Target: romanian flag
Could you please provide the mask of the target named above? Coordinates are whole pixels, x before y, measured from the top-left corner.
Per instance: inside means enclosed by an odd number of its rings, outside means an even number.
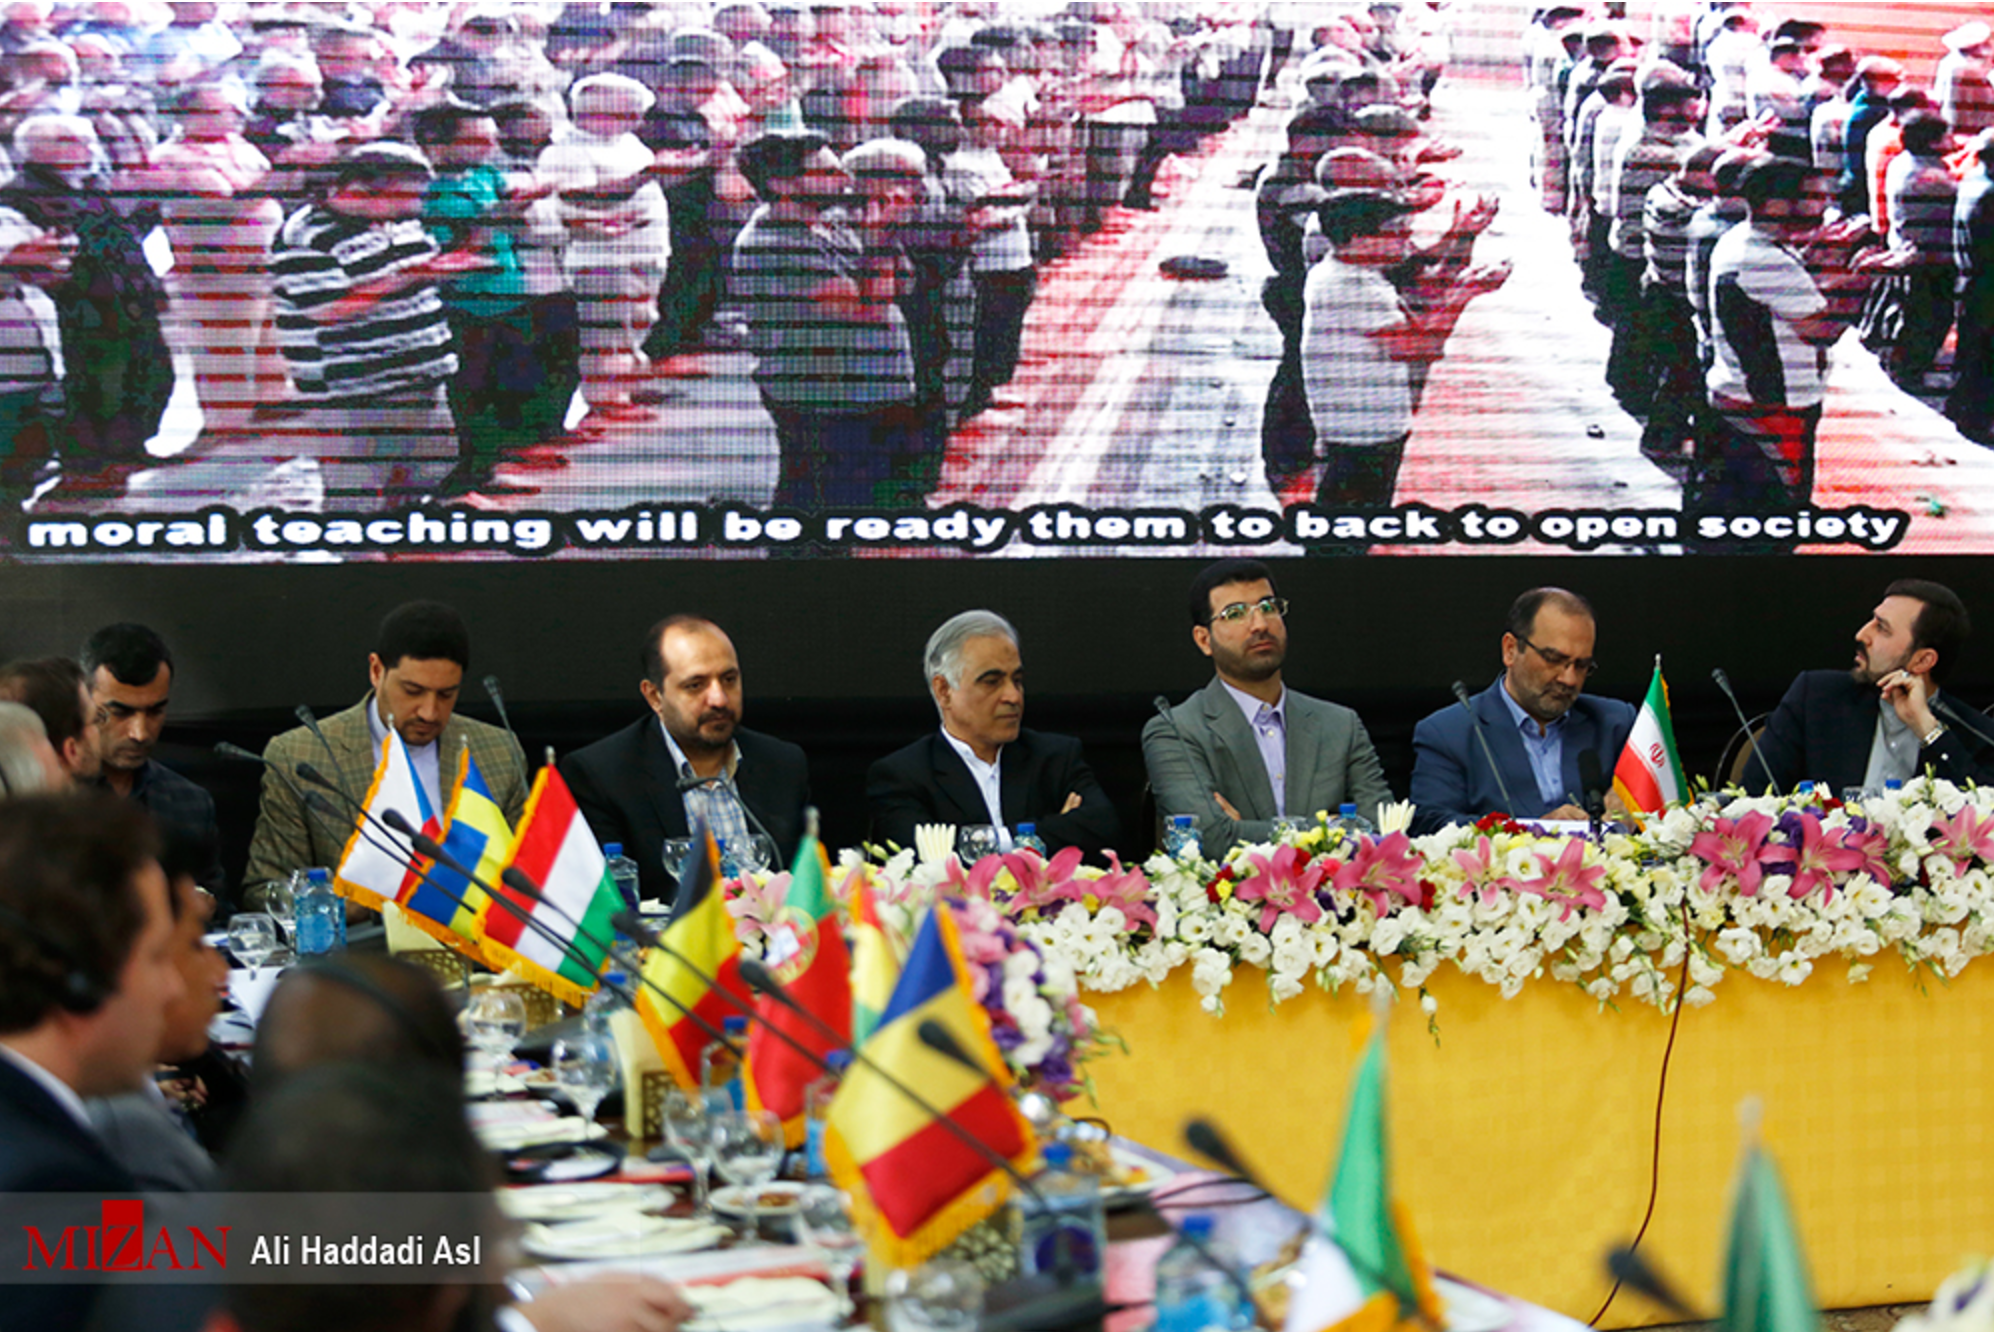
[[[682,1088],[694,1092],[699,1086],[700,1052],[713,1038],[686,1014],[695,1013],[717,1031],[727,1016],[749,1012],[753,1001],[738,971],[740,948],[725,904],[717,843],[703,823],[694,829],[695,851],[683,873],[671,921],[659,938],[679,957],[658,946],[647,951],[641,972],[646,981],[636,991],[636,1010],[656,1044],[663,1064]],[[659,997],[660,990],[676,1004]]]
[[[927,1259],[1003,1206],[1010,1188],[1007,1177],[864,1062],[849,1069],[828,1112],[825,1154],[832,1174],[851,1195],[875,1259],[891,1266],[908,1266]],[[990,1036],[987,1017],[973,997],[950,909],[939,902],[925,919],[880,1025],[866,1045],[867,1060],[892,1074],[960,1128],[1027,1174],[1037,1166],[1034,1134],[1009,1097],[1011,1077]],[[973,1071],[922,1042],[917,1031],[927,1019],[941,1023],[982,1067]]]
[[[363,802],[366,813],[357,820],[335,873],[334,885],[337,892],[378,912],[386,902],[395,901],[420,880],[413,867],[416,857],[408,839],[383,824],[387,811],[395,811],[425,835],[435,838],[441,829],[398,732],[389,727],[380,760]]]
[[[773,1111],[784,1123],[789,1147],[802,1147],[806,1138],[805,1091],[823,1071],[777,1034],[781,1032],[822,1059],[851,1043],[852,1009],[851,962],[827,882],[828,862],[816,836],[814,812],[811,831],[805,836],[793,866],[790,884],[776,919],[768,924],[763,960],[792,999],[838,1035],[833,1039],[772,996],[761,996],[748,1042],[744,1088],[749,1109]]]
[[[513,834],[466,745],[462,752],[457,780],[447,809],[442,847],[458,863],[470,871],[470,878],[440,861],[427,865],[427,881],[415,881],[406,887],[399,903],[408,922],[459,953],[479,962],[484,961],[480,917],[489,899],[481,884],[496,884],[512,849]]]
[[[1614,771],[1613,785],[1627,809],[1634,814],[1657,814],[1688,799],[1688,788],[1673,733],[1666,685],[1658,656],[1651,684]]]
[[[864,1043],[879,1026],[899,976],[902,959],[892,934],[880,918],[868,871],[862,866],[855,871],[856,882],[851,893],[850,914],[853,933],[852,1036],[854,1046]]]
[[[1418,1247],[1409,1219],[1392,1195],[1386,1097],[1384,1025],[1381,1020],[1371,1035],[1352,1084],[1340,1155],[1300,1263],[1308,1278],[1290,1308],[1286,1332],[1385,1332],[1444,1326],[1431,1270]]]
[[[487,903],[480,921],[487,959],[496,967],[511,969],[569,1005],[581,1005],[596,988],[613,932],[612,918],[622,905],[599,847],[552,761],[538,773],[510,854],[509,868],[518,868],[540,888],[539,898],[530,897],[497,880],[494,893],[513,905],[511,910],[494,900]]]

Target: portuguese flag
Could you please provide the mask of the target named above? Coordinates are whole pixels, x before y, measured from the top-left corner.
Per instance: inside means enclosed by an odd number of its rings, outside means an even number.
[[[839,1035],[836,1041],[771,995],[759,999],[758,1020],[750,1029],[744,1082],[748,1107],[768,1110],[783,1120],[790,1147],[802,1146],[806,1138],[805,1091],[823,1072],[775,1033],[782,1032],[821,1058],[850,1044],[852,1020],[850,959],[827,883],[828,862],[816,835],[814,815],[799,850],[783,905],[767,929],[763,960],[793,1000]]]
[[[751,998],[738,972],[740,949],[724,899],[717,844],[703,822],[692,829],[696,852],[683,872],[672,918],[660,937],[679,957],[657,947],[646,950],[641,971],[647,983],[636,991],[636,1010],[659,1050],[661,1061],[680,1087],[692,1092],[699,1088],[700,1054],[712,1037],[686,1014],[695,1013],[717,1032],[727,1017],[746,1011]],[[658,991],[670,996],[675,1004],[660,999]]]
[[[1630,814],[1657,814],[1688,798],[1688,786],[1676,747],[1668,701],[1668,692],[1658,655],[1651,685],[1614,770],[1613,785]]]

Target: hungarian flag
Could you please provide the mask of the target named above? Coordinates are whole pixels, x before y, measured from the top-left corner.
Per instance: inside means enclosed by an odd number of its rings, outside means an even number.
[[[699,1086],[701,1052],[713,1037],[687,1014],[696,1014],[714,1031],[721,1030],[725,1017],[748,1012],[753,1001],[738,971],[740,948],[725,904],[717,843],[703,822],[693,829],[695,850],[682,874],[672,916],[659,941],[666,946],[648,949],[641,968],[646,983],[637,988],[635,1008],[656,1045],[663,1063],[683,1089],[695,1092]],[[658,990],[669,996],[674,1003],[659,997]]]
[[[421,881],[416,869],[417,859],[408,838],[386,826],[385,815],[392,810],[428,837],[437,837],[441,828],[399,734],[391,727],[382,748],[382,756],[362,804],[366,812],[357,819],[334,875],[335,891],[376,911]]]
[[[853,934],[852,1045],[863,1044],[878,1027],[898,980],[902,960],[891,932],[880,917],[868,870],[863,865],[854,870],[855,882],[851,893],[850,912]]]
[[[1301,1261],[1306,1280],[1290,1308],[1286,1332],[1386,1332],[1390,1329],[1444,1326],[1432,1274],[1419,1249],[1410,1222],[1392,1194],[1386,1096],[1384,1024],[1380,1021],[1368,1042],[1352,1085],[1340,1154]]]
[[[496,967],[511,969],[569,1005],[581,1006],[596,988],[613,932],[612,917],[622,906],[602,853],[551,758],[535,779],[510,857],[509,868],[518,868],[540,888],[539,898],[530,897],[499,880],[493,884],[497,897],[486,905],[481,921],[487,959]]]
[[[949,907],[939,902],[926,917],[879,1027],[866,1044],[867,1062],[852,1065],[829,1109],[824,1151],[832,1175],[853,1197],[854,1211],[876,1260],[890,1266],[910,1266],[925,1260],[1002,1207],[1010,1189],[1009,1178],[881,1075],[881,1069],[921,1095],[939,1113],[1027,1175],[1036,1167],[1036,1139],[1010,1098],[1011,1075],[990,1036],[987,1016],[974,998]],[[979,1066],[973,1070],[922,1042],[918,1029],[929,1019],[941,1023]]]
[[[1655,815],[1687,799],[1688,789],[1673,733],[1666,685],[1658,656],[1649,690],[1614,770],[1613,787],[1630,813]]]
[[[851,962],[826,880],[828,863],[815,833],[815,813],[798,853],[782,907],[767,927],[763,960],[792,999],[838,1035],[833,1039],[772,996],[762,996],[748,1042],[744,1087],[749,1109],[768,1109],[784,1121],[789,1147],[802,1147],[806,1137],[805,1092],[823,1074],[820,1068],[775,1033],[781,1032],[816,1055],[819,1061],[851,1043],[852,1007]]]
[[[442,848],[469,873],[469,877],[441,861],[426,864],[426,878],[407,883],[399,901],[405,921],[473,961],[484,961],[480,918],[489,900],[483,884],[496,884],[511,852],[513,834],[466,745],[462,752],[457,780],[446,812]]]
[[[1723,1274],[1723,1311],[1717,1325],[1721,1332],[1818,1332],[1822,1322],[1811,1289],[1806,1263],[1776,1164],[1754,1136],[1747,1146],[1736,1183]]]

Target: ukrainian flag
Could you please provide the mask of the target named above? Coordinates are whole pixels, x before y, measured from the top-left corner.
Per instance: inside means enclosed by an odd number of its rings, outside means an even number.
[[[477,880],[494,884],[509,861],[514,835],[466,745],[462,753],[457,780],[446,813],[446,831],[441,846]],[[489,898],[483,887],[440,861],[427,866],[428,880],[413,879],[399,899],[406,921],[474,961],[485,962],[479,918]]]
[[[876,1259],[896,1267],[924,1261],[1003,1206],[1011,1188],[1007,1176],[867,1065],[874,1064],[897,1077],[943,1115],[1024,1173],[1036,1169],[1037,1153],[1033,1132],[1010,1099],[1011,1076],[990,1036],[987,1017],[972,996],[952,916],[946,904],[937,904],[923,923],[879,1025],[865,1045],[867,1060],[849,1069],[828,1112],[826,1155],[832,1173],[849,1193]],[[941,1023],[982,1067],[973,1070],[922,1043],[918,1031],[927,1019]]]

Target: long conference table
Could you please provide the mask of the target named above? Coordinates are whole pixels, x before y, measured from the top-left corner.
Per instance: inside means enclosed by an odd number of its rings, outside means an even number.
[[[1659,1193],[1643,1251],[1706,1311],[1714,1311],[1731,1184],[1740,1149],[1739,1105],[1751,1095],[1763,1100],[1763,1139],[1782,1167],[1821,1306],[1840,1309],[1922,1300],[1967,1258],[1994,1250],[1994,966],[1976,962],[1950,983],[1880,955],[1869,981],[1852,985],[1832,960],[1797,988],[1732,974],[1717,987],[1715,1003],[1682,1011],[1661,1119]],[[1486,983],[1444,968],[1426,986],[1438,1001],[1436,1038],[1416,1003],[1401,1003],[1388,1032],[1390,1125],[1396,1186],[1435,1265],[1584,1321],[1607,1299],[1604,1253],[1635,1235],[1649,1196],[1658,1085],[1670,1014],[1631,999],[1605,1010],[1577,988],[1540,977],[1509,1001]],[[1100,1113],[1118,1133],[1175,1151],[1186,1117],[1205,1113],[1223,1126],[1263,1177],[1292,1205],[1315,1207],[1337,1146],[1365,996],[1311,990],[1271,1010],[1260,973],[1241,967],[1218,1018],[1202,1013],[1185,968],[1158,987],[1082,996],[1129,1047],[1090,1063]],[[1680,1320],[1623,1289],[1599,1326],[1636,1327]]]

